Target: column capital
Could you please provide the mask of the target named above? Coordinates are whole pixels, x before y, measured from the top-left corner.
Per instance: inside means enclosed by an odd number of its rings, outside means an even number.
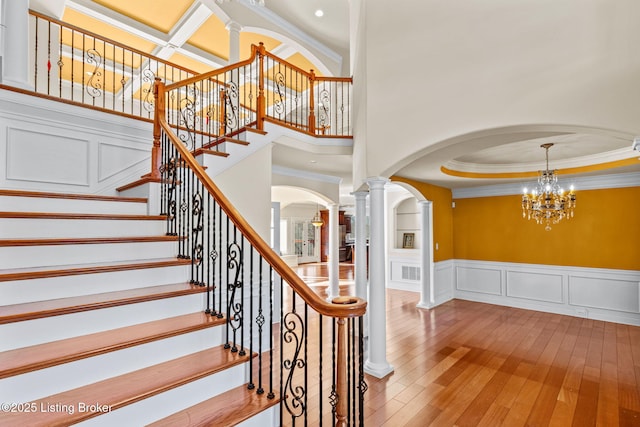
[[[349,194],[353,195],[356,200],[361,199],[359,200],[367,199],[365,198],[369,195],[369,191],[365,191],[361,190],[360,191],[356,191]]]
[[[421,200],[417,201],[417,203],[418,205],[427,206],[431,205],[433,202],[429,200]]]
[[[243,26],[239,23],[235,21],[231,20],[225,25],[226,30],[239,32],[243,30]]]
[[[387,178],[379,177],[370,177],[366,179],[366,182],[371,190],[376,189],[380,189],[384,188],[384,184],[385,185],[391,181]]]

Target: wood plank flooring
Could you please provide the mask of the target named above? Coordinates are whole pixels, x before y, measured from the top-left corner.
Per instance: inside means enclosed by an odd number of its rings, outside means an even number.
[[[431,310],[417,309],[419,294],[387,289],[387,359],[396,370],[382,380],[366,375],[369,388],[365,396],[365,425],[370,426],[577,426],[640,426],[640,327],[459,300],[453,300]],[[321,293],[326,292],[327,269],[325,264],[307,264],[296,268],[298,274]],[[353,294],[353,266],[342,263],[340,270],[341,294]]]

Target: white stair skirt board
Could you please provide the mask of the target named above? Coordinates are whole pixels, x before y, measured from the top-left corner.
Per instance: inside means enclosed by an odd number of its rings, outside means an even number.
[[[135,346],[47,368],[34,371],[0,380],[0,402],[28,402],[102,380],[193,353],[222,344],[223,334],[223,326],[217,326]]]
[[[245,373],[245,364],[241,364],[201,379],[167,391],[160,394],[88,420],[75,425],[82,426],[110,427],[117,426],[142,426],[158,420],[229,390],[245,383],[247,379]]]
[[[47,219],[15,218],[0,218],[0,239],[24,239],[47,238],[72,238],[95,237],[111,237],[161,235],[166,234],[166,220],[104,219]]]
[[[147,215],[147,207],[146,203],[136,202],[114,201],[58,198],[14,196],[4,196],[0,193],[0,206],[2,211],[7,212],[36,212],[59,213],[84,213],[107,214]]]
[[[55,299],[142,288],[166,284],[181,283],[187,282],[189,277],[190,265],[179,265],[156,268],[145,268],[129,270],[55,277],[50,277],[4,282],[0,282],[0,306]]]
[[[107,308],[40,319],[31,320],[0,325],[0,351],[4,351],[63,339],[127,326],[196,312],[204,311],[206,302],[204,294],[193,294],[184,296]]]
[[[50,267],[68,265],[71,261],[75,264],[116,262],[126,260],[134,260],[142,262],[148,260],[175,257],[178,251],[178,241],[159,241],[157,242],[138,242],[104,243],[94,244],[90,243],[57,245],[13,246],[0,247],[0,269],[15,269],[35,267]]]

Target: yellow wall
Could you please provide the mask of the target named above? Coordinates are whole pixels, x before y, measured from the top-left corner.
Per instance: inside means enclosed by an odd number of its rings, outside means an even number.
[[[453,210],[453,236],[454,258],[462,259],[588,267],[635,270],[640,270],[640,187],[599,190],[577,191],[577,205],[574,218],[552,226],[552,230],[545,231],[544,226],[522,218],[520,204],[521,196],[486,197],[455,200],[456,206]]]
[[[396,176],[392,176],[391,180],[395,182],[401,182],[409,184],[424,195],[426,199],[430,200],[433,204],[434,249],[433,250],[435,262],[451,259],[454,257],[453,232],[452,203],[452,195],[451,190],[433,185]],[[438,243],[439,250],[435,250],[435,243]]]

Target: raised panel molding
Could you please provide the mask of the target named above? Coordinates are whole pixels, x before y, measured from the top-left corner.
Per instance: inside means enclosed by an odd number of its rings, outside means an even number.
[[[577,306],[581,306],[609,310],[613,310],[632,313],[640,313],[640,284],[636,281],[613,279],[586,277],[571,275],[569,277],[569,304]]]
[[[476,268],[461,266],[456,267],[456,288],[457,290],[493,295],[502,295],[502,275],[500,269],[486,268]]]
[[[6,179],[10,180],[52,183],[79,186],[89,186],[89,158],[90,152],[88,140],[73,138],[67,135],[59,135],[31,130],[9,127],[7,133]]]
[[[640,270],[619,270],[565,266],[507,263],[465,260],[452,260],[455,273],[451,279],[451,288],[455,298],[567,315],[640,326]],[[439,274],[436,268],[437,282],[446,280],[447,274]],[[505,284],[503,295],[498,293],[500,282]]]
[[[150,155],[150,147],[146,149],[141,149],[133,147],[129,147],[107,143],[100,143],[98,153],[98,174],[97,181],[101,182],[137,165],[142,162],[149,161]]]
[[[563,276],[560,274],[551,274],[535,272],[512,271],[506,270],[506,296],[513,297],[536,300],[557,303],[564,303],[563,292]]]

